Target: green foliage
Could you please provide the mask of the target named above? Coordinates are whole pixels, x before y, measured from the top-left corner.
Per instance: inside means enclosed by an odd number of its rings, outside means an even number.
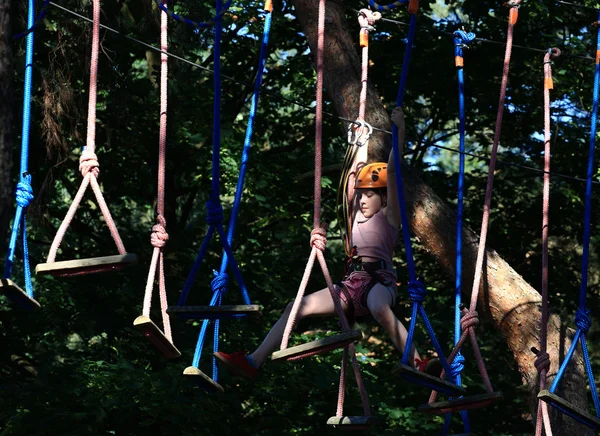
[[[118,35],[103,31],[100,57],[97,138],[102,187],[127,248],[140,256],[140,265],[120,273],[59,280],[40,278],[34,284],[42,310],[29,316],[0,301],[0,435],[58,434],[267,435],[327,433],[326,419],[334,414],[341,357],[340,351],[291,364],[265,366],[254,386],[223,371],[219,380],[227,392],[210,395],[180,375],[191,360],[199,329],[196,322],[173,321],[175,341],[183,354],[182,361],[164,362],[131,324],[140,311],[151,250],[148,235],[155,220],[159,91],[157,87],[160,60],[156,53]],[[313,189],[310,174],[313,169],[314,114],[289,99],[310,108],[314,101],[314,73],[307,44],[289,2],[276,2],[269,57],[234,249],[254,302],[264,306],[264,322],[224,321],[221,349],[234,350],[255,347],[295,294],[309,251],[308,236],[312,227]],[[90,24],[52,7],[44,31],[36,33],[31,162],[36,201],[29,210],[31,259],[41,263],[80,182],[76,162],[85,139]],[[211,72],[213,39],[211,30],[194,33],[184,25],[170,22],[170,51],[201,65],[196,67],[170,58],[166,219],[170,239],[166,249],[166,279],[170,302],[175,302],[206,232],[205,207],[211,181],[213,89]],[[443,200],[455,205],[457,157],[432,146],[458,147],[456,81],[451,39],[437,31],[452,31],[462,22],[482,38],[505,41],[506,11],[498,1],[423,1],[407,94],[408,146],[414,149],[408,159]],[[233,199],[262,30],[260,1],[237,2],[225,18],[222,72],[235,80],[223,80],[221,167],[221,196],[227,218]],[[541,175],[519,167],[498,164],[489,243],[529,282],[538,287],[541,267]],[[372,320],[357,325],[367,336],[357,348],[373,411],[387,422],[370,434],[438,434],[442,419],[417,414],[414,408],[427,399],[428,392],[395,378],[389,373],[400,355]],[[593,69],[591,60],[564,56],[555,61],[553,101],[553,172],[585,177]],[[542,53],[514,48],[501,144],[501,162],[540,168],[542,159]],[[577,303],[581,250],[584,183],[555,176],[552,187],[551,238],[551,304],[568,321]],[[514,359],[503,340],[492,329],[480,328],[478,335],[495,386],[507,399],[500,405],[469,414],[477,434],[514,435],[531,433],[531,415]],[[494,126],[504,46],[479,43],[465,54],[468,151],[488,155]],[[573,54],[593,56],[592,13],[546,2],[523,2],[514,43],[544,49],[555,45]],[[406,28],[379,22],[370,49],[373,62],[369,75],[390,110],[395,100]],[[416,264],[430,291],[427,306],[434,328],[448,349],[452,340],[453,282],[415,240]],[[103,1],[102,23],[145,42],[158,42],[160,16],[151,0]],[[61,259],[112,253],[114,248],[93,201],[83,203],[58,253]],[[479,228],[488,162],[478,158],[467,158],[466,218],[471,228]],[[220,265],[220,245],[213,240],[190,297],[190,305],[207,303],[213,269]],[[339,164],[344,156],[344,134],[337,119],[326,118],[323,166]],[[335,277],[342,275],[342,248],[335,225],[330,227],[328,250],[329,265]],[[323,179],[324,219],[332,223],[338,174],[331,171]],[[307,340],[339,329],[335,320],[301,324],[297,340]],[[194,17],[209,17],[215,7],[202,1],[175,2],[175,12]],[[592,253],[589,304],[597,314],[600,282],[597,252]],[[360,399],[349,377],[345,411],[360,414]],[[468,354],[465,384],[475,390],[483,390],[472,359]],[[410,313],[405,287],[401,287],[397,314],[405,321]],[[60,4],[90,17],[90,2],[64,1]],[[24,27],[24,1],[13,7],[15,31]],[[401,284],[407,281],[403,249],[399,245],[396,260]],[[594,200],[592,248],[598,244],[598,200]],[[354,13],[349,8],[346,19],[353,39],[359,35]],[[202,370],[211,374],[210,338],[201,362]],[[24,63],[24,41],[15,41],[16,66]],[[309,292],[324,286],[318,269],[309,284]],[[16,68],[15,96],[22,94],[22,68]],[[31,363],[37,375],[14,363],[14,355]],[[238,287],[233,283],[225,302],[239,301]],[[421,330],[416,340],[425,351],[432,347]],[[405,9],[385,15],[406,21]],[[598,368],[600,349],[592,347],[593,364]],[[591,331],[589,343],[596,342],[597,331]],[[157,303],[152,317],[161,319]],[[352,0],[347,5],[358,8],[363,4]],[[20,138],[15,134],[15,160]]]

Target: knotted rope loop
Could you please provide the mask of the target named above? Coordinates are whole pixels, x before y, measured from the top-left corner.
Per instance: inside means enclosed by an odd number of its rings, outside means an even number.
[[[554,59],[560,56],[561,54],[561,50],[557,48],[553,47],[547,50],[547,58],[545,55],[544,65],[547,64],[553,64],[552,59]]]
[[[469,44],[476,39],[476,35],[472,32],[467,32],[463,30],[456,30],[453,34],[455,41],[455,45],[459,46],[462,48],[468,48],[468,44]]]
[[[23,176],[17,186],[15,196],[16,194],[16,199],[17,205],[22,208],[26,208],[34,198],[33,194],[33,190],[31,184],[31,175],[27,174]]]
[[[349,125],[348,130],[348,143],[351,145],[356,145],[360,147],[366,144],[370,138],[373,131],[373,127],[370,124],[363,120],[358,119]],[[358,125],[358,127],[355,126]]]
[[[591,326],[592,321],[589,315],[591,310],[587,309],[583,310],[581,309],[577,309],[575,317],[575,323],[578,329],[582,331],[584,334],[588,332]]]
[[[169,238],[169,237],[166,231],[166,221],[164,217],[159,214],[156,219],[157,223],[152,227],[151,241],[151,245],[156,248],[161,248],[165,245]]]
[[[323,252],[325,250],[327,242],[326,233],[326,228],[325,224],[322,224],[321,227],[316,227],[311,231],[310,246],[318,249]]]
[[[476,328],[479,323],[479,319],[477,311],[473,310],[474,311],[467,310],[461,319],[460,323],[461,325],[461,329],[464,331],[469,328]]]
[[[419,7],[419,0],[410,0],[409,3],[407,10],[408,10],[409,14],[414,15],[415,15],[418,13]]]
[[[368,9],[361,9],[358,13],[358,21],[361,28],[368,32],[375,30],[373,26],[377,20],[381,19],[382,15],[378,12],[374,12]]]
[[[538,371],[538,372],[542,372],[543,369],[544,371],[548,372],[550,368],[550,357],[548,353],[546,352],[539,352],[534,362],[534,365]]]
[[[206,220],[209,225],[215,225],[221,223],[223,219],[223,209],[219,198],[215,198],[212,194],[206,204],[207,210],[207,215]]]
[[[213,293],[218,292],[223,294],[227,291],[228,285],[228,275],[225,273],[221,273],[214,271],[215,276],[211,282],[211,288]]]
[[[80,157],[80,161],[79,170],[84,178],[90,171],[94,177],[98,178],[99,174],[99,164],[97,156],[94,152],[87,150],[83,150],[83,151]]]
[[[408,288],[408,292],[409,296],[414,303],[422,303],[425,299],[427,292],[425,286],[419,280],[409,281]]]
[[[450,365],[450,374],[452,378],[452,379],[456,379],[461,373],[464,369],[465,357],[459,352],[454,359]]]

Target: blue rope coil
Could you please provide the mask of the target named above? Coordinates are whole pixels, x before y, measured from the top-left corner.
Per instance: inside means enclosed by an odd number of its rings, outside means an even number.
[[[589,315],[591,310],[587,309],[583,310],[577,309],[575,316],[575,323],[578,329],[584,333],[588,332],[591,326],[592,321]]]
[[[214,273],[215,277],[211,280],[211,288],[213,293],[216,292],[223,294],[227,291],[228,285],[228,276],[226,273],[220,272],[215,271]]]
[[[216,225],[222,223],[223,217],[223,209],[220,200],[215,198],[213,196],[207,201],[206,205],[207,211],[206,222],[210,225]]]
[[[450,371],[451,369],[450,375],[452,379],[456,379],[461,374],[464,369],[465,357],[459,352],[456,356],[453,361],[450,365]]]
[[[31,185],[31,175],[27,174],[17,185],[16,194],[15,193],[17,205],[23,208],[28,207],[31,202],[34,198],[33,193],[33,189]]]
[[[409,281],[408,288],[408,293],[412,301],[419,304],[423,303],[427,295],[427,291],[423,283],[417,280]]]

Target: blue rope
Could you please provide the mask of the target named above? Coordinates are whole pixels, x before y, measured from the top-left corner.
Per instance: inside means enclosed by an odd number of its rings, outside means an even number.
[[[577,329],[570,348],[562,363],[550,389],[551,394],[555,392],[568,364],[572,358],[578,342],[581,341],[584,363],[595,408],[596,416],[600,418],[600,402],[593,374],[587,346],[586,335],[591,325],[590,310],[586,308],[586,302],[588,282],[589,253],[591,222],[591,208],[592,186],[594,171],[594,156],[597,126],[597,118],[600,89],[600,63],[597,58],[595,69],[592,110],[586,185],[582,266],[579,303],[575,316],[575,324]],[[597,51],[600,50],[600,28],[597,33]],[[569,414],[579,421],[584,422],[577,417]],[[600,22],[600,11],[597,18]]]
[[[370,7],[380,12],[385,12],[405,4],[409,3],[409,0],[399,0],[395,2],[385,5],[381,5],[372,0],[369,0],[369,3]]]
[[[211,287],[213,294],[209,306],[220,306],[228,285],[228,276],[226,272],[228,266],[232,268],[236,281],[241,289],[244,303],[250,305],[251,301],[240,270],[232,251],[231,246],[234,236],[244,185],[259,97],[265,69],[272,18],[271,12],[267,11],[265,18],[262,43],[250,111],[243,148],[239,175],[227,234],[226,236],[222,223],[222,209],[219,199],[219,168],[220,120],[216,114],[220,114],[220,82],[217,90],[217,77],[220,77],[220,65],[217,65],[220,54],[220,41],[215,40],[215,102],[214,106],[215,116],[213,143],[213,171],[211,199],[207,202],[209,231],[184,287],[179,305],[184,305],[202,260],[208,246],[207,241],[217,228],[224,251],[219,272],[215,272],[215,277],[211,282]],[[204,319],[197,343],[192,365],[198,368],[205,339],[209,321]],[[215,319],[213,341],[213,351],[217,352],[219,348],[219,320]],[[218,381],[218,367],[213,356],[213,381]],[[215,33],[220,35],[222,25],[218,23],[215,27]]]
[[[21,148],[20,179],[16,191],[16,201],[17,205],[11,233],[4,273],[4,278],[11,278],[19,229],[21,229],[23,250],[24,276],[27,295],[33,299],[33,288],[31,278],[27,240],[25,211],[33,198],[33,191],[31,185],[31,176],[28,171],[29,137],[30,133],[31,115],[32,72],[33,64],[34,32],[27,33],[23,107],[22,137]],[[29,0],[28,8],[28,28],[32,28],[35,23],[35,0]]]
[[[164,5],[161,0],[153,0],[159,8],[166,13],[172,18],[177,21],[186,24],[191,27],[198,28],[206,28],[216,26],[214,27],[220,26],[219,22],[220,23],[223,16],[228,10],[231,5],[232,0],[227,0],[224,5],[220,4],[216,11],[216,15],[208,21],[204,22],[198,22],[179,15],[175,13]]]
[[[424,309],[422,305],[426,295],[426,288],[417,278],[410,236],[409,223],[406,211],[402,175],[398,145],[398,127],[392,124],[392,140],[394,163],[396,171],[396,178],[398,201],[400,208],[403,238],[406,253],[409,278],[408,292],[412,300],[412,317],[408,331],[408,335],[401,364],[408,365],[408,358],[411,352],[416,324],[417,314],[421,315],[427,331],[446,373],[450,373],[450,368]],[[411,14],[406,48],[403,63],[396,103],[397,108],[402,106],[408,77],[408,68],[410,63],[416,30],[416,14]]]
[[[39,28],[47,12],[48,7],[50,3],[50,0],[44,0],[40,8],[38,15],[34,20],[30,20],[30,16],[28,14],[28,28],[24,31],[13,36],[14,39],[19,39],[27,36]],[[32,7],[30,1],[29,7],[31,12]],[[35,4],[32,8],[35,9]]]

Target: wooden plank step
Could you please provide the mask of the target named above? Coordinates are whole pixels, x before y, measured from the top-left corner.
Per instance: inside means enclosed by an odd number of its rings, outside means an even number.
[[[462,387],[443,379],[439,378],[418,370],[408,365],[403,365],[401,362],[396,365],[392,371],[393,374],[397,374],[409,381],[432,389],[436,391],[455,396],[463,395],[466,393],[466,389]]]
[[[334,349],[341,348],[362,338],[362,333],[359,331],[352,330],[350,331],[321,339],[274,352],[270,358],[274,361],[281,361],[288,360],[291,358],[302,358],[301,355],[308,353],[315,353],[320,354]]]
[[[61,277],[77,275],[82,275],[105,272],[119,271],[138,262],[138,258],[136,254],[129,253],[124,255],[117,255],[73,260],[39,264],[36,267],[36,275],[48,275],[56,277]]]
[[[490,392],[492,393],[487,393],[468,396],[451,400],[424,404],[418,407],[418,411],[424,413],[443,415],[443,414],[486,407],[494,404],[504,398],[502,392]]]
[[[143,335],[147,337],[150,342],[162,353],[165,358],[170,359],[179,358],[181,354],[171,341],[169,341],[160,328],[149,318],[145,316],[140,316],[135,319],[133,324],[137,329],[141,331]]]
[[[249,316],[253,316],[257,317],[262,315],[262,308],[258,305],[224,305],[220,306],[169,306],[167,309],[167,314],[185,319],[216,319]]]
[[[600,419],[597,417],[587,412],[576,407],[571,403],[547,390],[542,390],[538,395],[539,399],[558,409],[567,415],[585,425],[595,430],[600,430]]]
[[[342,417],[332,416],[327,421],[327,425],[342,430],[368,430],[371,426],[380,424],[382,420],[378,417],[372,416],[340,416]]]
[[[9,279],[0,279],[0,293],[4,294],[8,298],[15,303],[24,309],[29,311],[33,311],[39,309],[40,305],[36,300],[28,296],[26,292],[24,291],[17,285]]]
[[[223,387],[218,383],[213,380],[200,370],[200,369],[193,366],[189,366],[183,371],[183,375],[196,383],[205,389],[210,392],[224,392]]]

